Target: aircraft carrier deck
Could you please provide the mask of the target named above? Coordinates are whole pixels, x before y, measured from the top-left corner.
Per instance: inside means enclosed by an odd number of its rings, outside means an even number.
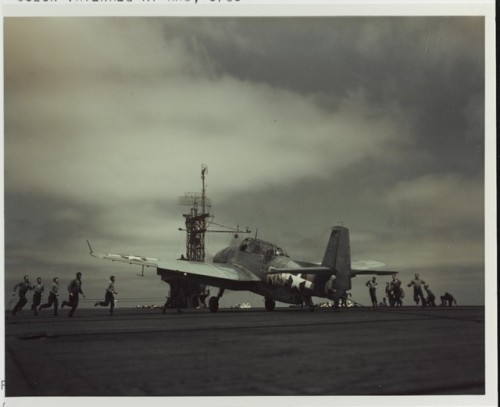
[[[107,308],[78,309],[72,319],[67,317],[68,309],[61,310],[57,319],[48,309],[36,317],[27,309],[16,316],[6,313],[5,322],[6,396],[10,398],[30,396],[322,396],[349,395],[485,395],[485,307],[420,308],[407,306],[402,308],[350,308],[335,312],[330,309],[318,309],[311,313],[307,309],[277,308],[273,313],[258,309],[220,310],[217,314],[204,310],[186,310],[181,313],[169,309],[164,316],[158,309],[115,309],[115,316],[109,316]]]

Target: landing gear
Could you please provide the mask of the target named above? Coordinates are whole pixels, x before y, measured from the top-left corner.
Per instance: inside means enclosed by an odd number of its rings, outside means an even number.
[[[309,311],[312,312],[315,310],[313,302],[311,297],[309,296],[308,296],[304,298],[305,300],[306,305],[309,307]]]
[[[271,298],[266,297],[265,300],[265,307],[267,311],[273,311],[275,308],[275,300]]]
[[[209,299],[209,308],[211,312],[217,312],[219,307],[219,300],[222,296],[224,292],[224,288],[220,288],[219,291],[218,295],[216,297],[214,296]]]
[[[209,308],[211,312],[217,312],[219,307],[219,302],[217,297],[213,296],[209,299]]]

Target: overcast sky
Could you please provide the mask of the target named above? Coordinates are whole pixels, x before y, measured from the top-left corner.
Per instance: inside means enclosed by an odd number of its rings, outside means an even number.
[[[384,263],[384,269],[397,270],[405,284],[418,272],[439,296],[448,290],[460,304],[484,304],[484,181],[485,111],[484,18],[476,17],[175,18],[83,18],[4,18],[5,133],[4,140],[5,199],[5,260],[6,306],[10,308],[11,288],[26,274],[42,277],[48,287],[54,274],[60,277],[62,288],[81,270],[89,304],[102,296],[109,274],[115,274],[122,307],[132,298],[147,298],[150,303],[162,304],[168,288],[153,271],[141,279],[138,267],[102,261],[88,255],[87,238],[95,251],[124,253],[173,259],[185,251],[182,214],[190,208],[178,205],[178,196],[201,190],[200,164],[208,165],[207,187],[216,223],[258,230],[258,237],[277,243],[296,259],[321,262],[331,227],[340,222],[350,229],[352,260],[373,260]],[[353,298],[363,304],[370,303],[365,276],[353,279]],[[222,306],[244,301],[262,307],[260,296],[224,294]],[[209,235],[207,239],[210,256],[231,242],[228,235]],[[405,304],[414,304],[409,294]]]

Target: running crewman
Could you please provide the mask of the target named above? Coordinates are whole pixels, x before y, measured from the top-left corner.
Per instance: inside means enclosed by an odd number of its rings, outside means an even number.
[[[425,307],[427,304],[425,300],[424,295],[422,291],[422,286],[426,284],[425,283],[422,279],[421,281],[418,273],[416,273],[414,278],[408,285],[410,288],[413,284],[414,290],[414,300],[418,306],[420,299],[423,307]]]
[[[35,316],[38,315],[38,307],[40,306],[41,300],[44,290],[44,284],[43,286],[41,277],[37,277],[37,283],[32,286],[33,294],[33,298],[32,303],[31,310],[34,311]]]
[[[426,302],[428,306],[436,306],[435,301],[435,297],[434,293],[430,289],[428,284],[426,284],[425,283],[424,288],[428,295],[426,299]]]
[[[114,282],[115,284],[115,276],[111,276],[110,278],[110,282],[107,288],[106,289],[105,296],[105,300],[102,302],[97,302],[93,305],[96,306],[106,306],[110,305],[110,315],[112,315],[114,310],[115,302],[114,295],[115,295],[119,294],[115,291]]]
[[[71,307],[68,317],[72,317],[74,312],[78,306],[79,300],[79,293],[85,298],[85,296],[82,290],[82,283],[81,279],[82,273],[77,271],[76,278],[72,280],[68,286],[69,297],[69,301],[63,301],[60,308],[62,308],[66,305],[72,306]]]
[[[27,291],[32,289],[32,286],[30,284],[28,275],[25,275],[23,281],[17,284],[16,285],[13,289],[13,295],[15,295],[15,293],[18,287],[19,287],[19,300],[18,302],[12,311],[13,316],[14,315],[24,307],[28,301],[27,302],[26,295]]]
[[[48,308],[52,306],[53,304],[54,310],[54,316],[58,315],[58,295],[59,282],[58,277],[54,277],[52,286],[51,290],[49,294],[48,301],[46,304],[44,304],[39,307],[39,311],[40,311],[44,308]]]

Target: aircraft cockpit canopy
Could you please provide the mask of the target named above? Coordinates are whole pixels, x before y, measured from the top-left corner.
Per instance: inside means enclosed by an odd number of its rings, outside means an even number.
[[[240,251],[248,253],[257,254],[268,255],[272,253],[273,256],[284,256],[289,257],[287,253],[282,249],[268,242],[256,239],[251,238],[247,238],[240,244]]]

